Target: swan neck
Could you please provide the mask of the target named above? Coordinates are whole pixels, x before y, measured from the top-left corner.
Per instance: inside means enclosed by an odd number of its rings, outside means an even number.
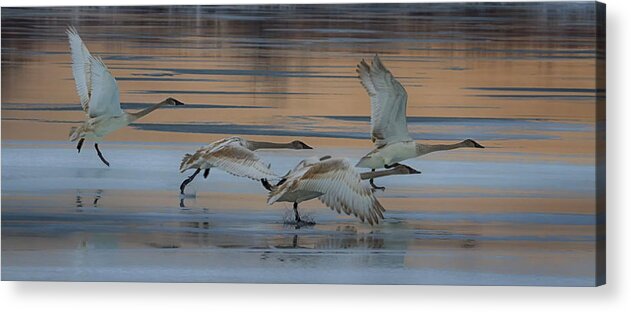
[[[463,147],[463,142],[458,142],[460,143],[450,144],[437,144],[429,145],[417,143],[416,146],[416,150],[417,156],[419,156],[438,151],[441,151],[450,150]]]
[[[167,104],[167,100],[163,100],[165,101],[160,102],[140,111],[132,113],[129,113],[130,117],[130,122],[132,122],[141,118],[152,112],[157,109]]]
[[[280,149],[293,148],[293,145],[290,143],[277,143],[261,141],[250,141],[252,140],[248,141],[249,149],[255,151],[253,150],[262,149]]]

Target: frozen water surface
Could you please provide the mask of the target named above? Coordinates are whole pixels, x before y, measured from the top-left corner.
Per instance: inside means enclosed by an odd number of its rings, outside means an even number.
[[[166,149],[140,144],[103,144],[102,149],[112,163],[112,168],[103,167],[90,147],[78,154],[69,143],[43,144],[14,142],[3,145],[2,156],[2,277],[9,280],[85,280],[312,283],[461,284],[587,285],[593,284],[594,252],[594,215],[570,211],[540,212],[485,209],[478,196],[496,197],[511,206],[510,194],[513,189],[531,189],[536,193],[541,179],[548,180],[545,192],[571,194],[583,191],[594,181],[570,185],[562,173],[593,170],[592,166],[532,164],[531,170],[521,170],[524,178],[512,183],[502,179],[506,170],[522,168],[523,164],[478,162],[470,163],[413,159],[409,164],[424,171],[422,175],[379,180],[388,190],[377,194],[387,210],[383,224],[370,226],[350,217],[337,214],[315,201],[301,204],[301,212],[316,222],[316,226],[297,228],[283,223],[290,206],[286,204],[267,205],[264,189],[257,182],[236,178],[214,169],[206,181],[200,176],[190,185],[181,207],[178,186],[187,175],[177,173],[178,160],[184,152],[194,149],[195,145],[174,145]],[[281,173],[304,157],[333,151],[285,151],[261,152],[262,157]],[[458,197],[476,208],[456,207],[444,210],[434,204],[434,197]],[[360,154],[361,150],[337,149],[335,155],[353,157]],[[464,167],[473,167],[466,174],[467,179],[450,177]],[[441,191],[444,182],[453,190],[446,194]],[[477,196],[467,195],[467,189],[477,188]],[[500,195],[494,194],[497,187],[507,190]]]

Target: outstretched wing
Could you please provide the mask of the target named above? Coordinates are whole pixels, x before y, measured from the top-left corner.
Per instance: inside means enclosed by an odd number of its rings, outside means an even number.
[[[242,139],[238,137],[228,137],[230,138],[225,138],[212,142],[205,146],[201,147],[192,154],[187,153],[183,158],[180,165],[180,172],[183,172],[187,170],[192,168],[199,169],[204,165],[206,161],[203,157],[207,154],[211,153],[216,150],[224,147],[228,145],[242,145],[241,143]]]
[[[92,56],[80,37],[74,27],[70,26],[66,31],[69,41],[72,59],[72,67],[76,90],[80,98],[81,104],[83,109],[91,118],[101,116],[120,116],[123,112],[120,106],[119,91],[116,81],[100,58]]]
[[[92,94],[89,103],[88,115],[91,117],[104,116],[120,116],[123,112],[120,106],[119,91],[116,81],[100,58],[96,57],[91,57],[91,70]]]
[[[369,187],[361,183],[360,175],[353,167],[347,159],[329,159],[307,167],[296,173],[297,176],[291,177],[283,184],[270,194],[269,203],[273,203],[286,192],[292,192],[297,191],[315,193],[321,193],[320,200],[331,209],[341,213],[351,214],[359,218],[362,222],[367,221],[370,225],[379,223],[379,219],[383,219],[384,208],[378,201]]]
[[[76,90],[79,96],[83,110],[88,113],[89,106],[88,106],[92,92],[91,73],[91,55],[74,27],[71,26],[65,31],[68,36],[72,59],[72,64],[73,78],[74,76]]]
[[[270,169],[270,165],[263,162],[255,153],[244,147],[238,144],[227,144],[220,148],[216,148],[208,151],[201,156],[201,160],[209,165],[209,167],[216,167],[233,175],[241,177],[246,177],[254,180],[269,179],[274,179],[279,177]]]
[[[372,68],[363,60],[359,63],[356,70],[362,83],[371,99],[371,139],[376,146],[381,146],[392,142],[405,141],[411,140],[407,127],[406,116],[407,92],[403,87],[383,64],[376,54],[372,62]]]
[[[297,173],[305,168],[313,165],[320,162],[322,160],[328,159],[332,157],[328,155],[320,157],[321,156],[313,156],[306,158],[302,160],[292,169],[287,172],[283,177],[285,179],[297,174]]]

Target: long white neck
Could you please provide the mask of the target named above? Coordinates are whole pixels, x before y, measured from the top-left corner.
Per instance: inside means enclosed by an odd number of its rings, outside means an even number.
[[[261,141],[254,141],[248,140],[248,149],[252,150],[253,151],[259,149],[295,149],[295,147],[291,142],[289,143],[277,143]]]
[[[128,113],[129,117],[129,123],[133,122],[141,118],[163,106],[170,102],[167,99],[159,103],[153,105],[147,108],[137,112],[132,113]]]
[[[417,141],[416,146],[416,150],[417,156],[419,156],[438,151],[442,151],[455,149],[465,147],[467,147],[463,141],[458,143],[452,144],[432,144],[428,145],[419,143]]]

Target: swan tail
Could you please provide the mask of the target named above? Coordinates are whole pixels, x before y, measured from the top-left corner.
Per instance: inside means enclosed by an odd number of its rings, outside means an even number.
[[[78,127],[71,127],[69,133],[69,140],[72,142],[76,141],[79,137],[79,134],[77,130],[80,128]]]
[[[193,155],[188,153],[186,153],[182,159],[180,166],[180,172],[183,172],[191,168],[192,163],[192,159]]]

